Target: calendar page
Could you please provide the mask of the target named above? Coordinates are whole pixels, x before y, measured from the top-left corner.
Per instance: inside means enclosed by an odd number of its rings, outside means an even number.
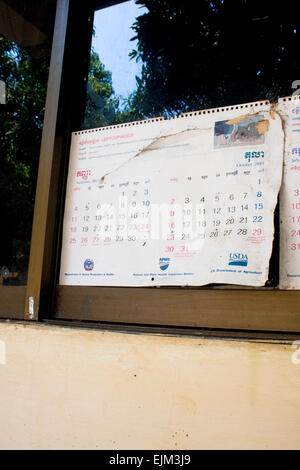
[[[274,233],[274,211],[281,182],[283,157],[283,131],[280,117],[266,101],[239,106],[188,113],[167,121],[161,118],[73,133],[71,147],[63,231],[60,283],[70,285],[121,286],[198,286],[214,283],[263,286],[267,280]]]
[[[280,99],[278,105],[278,111],[282,117],[284,124],[285,138],[283,183],[280,193],[280,288],[285,289],[300,289],[300,98],[297,94],[296,96]]]

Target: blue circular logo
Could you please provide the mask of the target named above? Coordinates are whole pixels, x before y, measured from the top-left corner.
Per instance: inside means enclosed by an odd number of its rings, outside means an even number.
[[[90,259],[86,259],[84,263],[84,269],[87,271],[92,271],[94,267],[94,261]]]

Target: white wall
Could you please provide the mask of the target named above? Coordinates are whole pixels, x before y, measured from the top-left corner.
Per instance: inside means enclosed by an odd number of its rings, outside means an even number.
[[[300,366],[292,363],[291,356],[294,351],[289,345],[150,335],[117,333],[78,329],[5,323],[0,324],[0,340],[6,345],[6,365],[0,363],[0,449],[58,449],[62,448],[87,449],[140,449],[291,448],[300,448]]]

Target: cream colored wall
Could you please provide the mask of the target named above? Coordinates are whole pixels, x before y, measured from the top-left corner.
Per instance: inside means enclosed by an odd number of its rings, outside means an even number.
[[[145,449],[286,448],[300,448],[300,367],[291,362],[292,347],[287,345],[149,335],[117,333],[55,327],[4,323],[0,323],[0,339],[6,347],[6,365],[0,365],[0,449],[58,449],[62,448],[87,449]]]

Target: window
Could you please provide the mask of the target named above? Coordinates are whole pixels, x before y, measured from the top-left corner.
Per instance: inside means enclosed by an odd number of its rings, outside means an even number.
[[[0,269],[1,293],[4,297],[2,304],[3,314],[18,313],[23,316],[25,287],[27,278],[34,200],[45,105],[55,11],[55,2],[49,0],[40,2],[8,1],[0,1],[0,78],[2,86],[2,99],[0,107],[1,132],[0,143],[1,166],[0,177],[1,218],[2,224],[0,250]]]
[[[260,100],[275,100],[292,92],[292,83],[299,73],[296,50],[298,42],[298,24],[292,9],[285,8],[284,12],[269,2],[227,1],[206,2],[171,2],[146,0],[134,2],[89,1],[75,5],[65,1],[58,2],[59,7],[68,10],[68,27],[65,35],[58,27],[57,34],[61,33],[58,50],[64,49],[61,83],[54,86],[60,89],[58,105],[53,107],[53,121],[56,127],[51,130],[48,149],[52,155],[51,166],[43,158],[40,165],[28,284],[25,305],[26,317],[99,322],[103,323],[228,330],[275,332],[298,332],[300,326],[299,291],[277,290],[279,238],[275,238],[268,282],[265,287],[253,289],[223,285],[194,288],[165,287],[160,289],[143,287],[124,287],[68,286],[59,284],[64,209],[71,133],[97,126],[112,125],[161,116],[171,118],[181,113]],[[129,49],[131,61],[127,61],[137,78],[130,82],[130,76],[117,77],[123,72],[128,53],[124,48],[116,50],[117,40],[126,36],[121,27],[132,17],[132,28],[127,37],[135,37]],[[109,55],[117,58],[116,64],[108,62]],[[130,85],[120,88],[128,78]],[[278,226],[278,208],[274,215]],[[103,48],[96,45],[99,38]]]

